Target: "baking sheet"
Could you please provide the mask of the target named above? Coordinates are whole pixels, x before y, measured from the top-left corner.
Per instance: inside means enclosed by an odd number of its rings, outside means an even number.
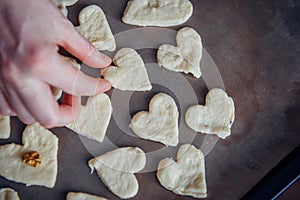
[[[108,128],[107,135],[103,144],[97,143],[80,136],[65,128],[56,128],[51,130],[59,137],[59,168],[56,186],[52,189],[35,186],[27,187],[22,184],[10,182],[0,176],[0,187],[11,187],[18,191],[21,199],[64,199],[68,191],[84,192],[101,196],[111,199],[118,199],[105,187],[96,174],[90,174],[90,170],[87,165],[87,161],[93,157],[117,147],[128,146],[140,146],[147,154],[147,165],[143,172],[136,175],[140,185],[139,193],[132,199],[193,199],[189,197],[178,196],[160,186],[155,175],[155,167],[160,159],[167,157],[175,157],[177,148],[172,147],[166,148],[160,144],[136,138],[127,126],[132,116],[140,110],[147,110],[150,99],[159,92],[164,92],[172,96],[175,100],[180,112],[180,143],[191,143],[205,152],[206,156],[206,176],[208,192],[208,199],[239,199],[249,190],[285,156],[300,143],[299,132],[299,104],[300,56],[299,22],[295,10],[298,6],[295,2],[284,3],[280,1],[218,1],[214,0],[204,1],[191,1],[194,6],[194,12],[190,20],[181,26],[168,28],[143,28],[123,24],[120,19],[128,1],[100,1],[84,0],[69,8],[69,17],[74,25],[78,25],[77,17],[80,10],[87,5],[94,4],[100,5],[106,15],[117,41],[117,48],[124,47],[129,47],[137,49],[146,64],[150,79],[153,84],[153,90],[146,92],[121,92],[117,90],[113,90],[108,93],[112,99],[114,110],[113,116]],[[229,95],[234,98],[236,109],[236,119],[232,129],[232,135],[225,140],[219,140],[215,137],[197,134],[186,127],[183,117],[185,112],[188,107],[197,103],[203,104],[205,95],[209,89],[214,87],[224,87]],[[158,67],[156,63],[156,50],[159,45],[164,43],[175,44],[176,31],[185,26],[192,27],[201,34],[205,56],[201,62],[203,77],[197,80],[190,75],[173,73]],[[11,123],[12,127],[12,135],[10,139],[0,141],[0,145],[13,142],[21,144],[21,134],[25,127],[17,118],[13,118]],[[93,76],[99,76],[98,71],[83,67],[85,72]],[[106,52],[110,57],[115,54]]]

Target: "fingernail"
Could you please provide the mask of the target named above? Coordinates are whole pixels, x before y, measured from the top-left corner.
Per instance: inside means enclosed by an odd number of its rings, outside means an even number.
[[[95,56],[95,59],[100,63],[104,63],[102,62],[106,63],[103,65],[107,66],[110,65],[112,61],[111,58],[104,54],[98,51],[94,51],[97,52]]]
[[[104,79],[100,79],[98,84],[97,91],[100,92],[105,92],[111,89],[111,83]]]

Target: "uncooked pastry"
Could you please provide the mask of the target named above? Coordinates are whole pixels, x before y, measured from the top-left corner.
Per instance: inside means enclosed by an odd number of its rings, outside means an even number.
[[[133,25],[144,26],[160,26],[164,27],[173,26],[179,25],[187,21],[191,16],[193,12],[193,7],[190,1],[186,0],[132,0],[128,2],[128,3],[123,15],[122,20],[125,23]]]
[[[200,150],[189,144],[185,144],[180,147],[178,151],[177,156],[176,162],[171,158],[166,158],[160,161],[158,166],[157,177],[162,186],[171,191],[177,194],[183,195],[187,195],[192,196],[196,198],[203,198],[207,197],[207,191],[205,177],[205,170],[204,155]]]
[[[206,97],[205,106],[200,105],[196,105],[189,108],[186,113],[185,118],[187,125],[192,129],[199,132],[210,134],[215,134],[220,138],[224,139],[232,133],[230,129],[234,121],[235,113],[235,109],[233,99],[226,94],[222,89],[214,88],[209,91]]]
[[[18,193],[14,190],[10,188],[1,188],[0,191],[0,200],[19,200],[19,198]]]
[[[80,26],[77,27],[77,30],[99,50],[102,50],[115,51],[116,47],[116,45],[115,40],[105,15],[101,8],[95,5],[90,5],[81,10],[79,14],[78,21],[79,19]]]
[[[176,39],[177,43],[177,47],[170,45],[165,44],[159,47],[157,54],[157,58],[159,66],[161,66],[169,70],[177,72],[192,73],[196,78],[200,78],[201,76],[200,61],[202,57],[202,44],[200,35],[193,29],[188,27],[184,27],[178,31]]]
[[[178,121],[179,113],[176,104],[172,98],[168,95],[163,93],[159,93],[152,98],[149,105],[149,112],[143,111],[139,112],[132,118],[130,126],[134,133],[140,137],[146,139],[156,141],[162,143],[166,145],[175,146],[178,144],[179,131],[178,130]]]
[[[53,1],[58,8],[60,9],[63,14],[67,17],[68,13],[68,11],[66,7],[69,6],[71,6],[75,4],[78,0],[53,0]]]
[[[146,161],[146,156],[144,152],[140,148],[134,147],[124,147],[109,152],[90,160],[88,164],[92,171],[91,170],[91,174],[95,168],[103,183],[116,195],[121,198],[125,199],[133,197],[137,194],[139,186],[136,178],[134,174],[140,171],[145,167]]]
[[[109,98],[105,93],[101,93],[101,94],[96,95],[89,98],[85,106],[82,106],[80,116],[72,123],[66,126],[75,132],[87,137],[87,138],[100,142],[102,142],[104,138],[112,113],[112,107],[111,102]]]
[[[0,175],[4,177],[9,180],[26,184],[27,186],[34,185],[45,186],[49,188],[53,188],[55,184],[57,173],[57,160],[58,142],[58,138],[48,130],[36,123],[32,125],[27,126],[23,132],[22,141],[24,145],[20,145],[12,143],[0,146]],[[42,160],[40,165],[36,167],[27,164],[22,162],[22,156],[26,153],[30,152],[34,151],[38,152]]]
[[[106,80],[107,80],[111,83],[113,87],[125,91],[146,91],[151,90],[152,86],[149,80],[147,72],[143,61],[141,57],[134,49],[128,48],[121,48],[116,54],[113,61],[116,66],[112,66],[106,69],[102,74]]]
[[[4,116],[0,115],[0,139],[8,139],[10,136],[11,127],[10,126],[10,117],[8,116]]]
[[[63,56],[61,54],[61,58],[72,65],[73,66],[77,69],[80,70],[81,68],[81,66],[77,63],[75,59],[69,57]],[[56,100],[60,99],[62,95],[62,90],[58,88],[55,87],[51,87],[52,93]]]
[[[69,192],[67,195],[66,200],[107,200],[107,199],[102,197],[88,194],[84,193],[74,192]]]

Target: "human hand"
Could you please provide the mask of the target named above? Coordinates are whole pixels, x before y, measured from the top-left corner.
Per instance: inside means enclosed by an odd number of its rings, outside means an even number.
[[[89,66],[96,68],[102,68],[106,67],[111,63],[111,59],[98,51],[85,39],[76,31],[71,22],[67,20],[55,6],[51,0],[2,0],[0,6],[0,114],[5,115],[17,115],[22,122],[26,124],[30,124],[38,122],[47,128],[66,125],[72,121],[78,116],[80,108],[80,97],[94,95],[108,90],[112,87],[106,80],[93,78],[86,75],[61,58],[58,52],[59,46],[63,48]],[[61,105],[59,105],[53,96],[50,87],[53,86],[59,88],[67,93]]]

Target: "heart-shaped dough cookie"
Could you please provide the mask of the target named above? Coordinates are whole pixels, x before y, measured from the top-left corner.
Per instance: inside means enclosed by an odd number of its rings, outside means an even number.
[[[171,158],[166,158],[160,161],[158,166],[157,177],[162,186],[169,190],[170,190],[177,194],[183,195],[187,195],[192,196],[196,198],[203,198],[207,197],[207,191],[205,177],[205,170],[204,155],[200,150],[189,144],[185,144],[180,147],[178,151],[177,156],[176,162]]]
[[[87,138],[100,142],[102,142],[104,138],[112,113],[112,106],[109,97],[104,93],[93,96],[89,98],[85,106],[82,106],[80,116],[72,123],[66,126],[75,132],[87,137]]]
[[[113,87],[125,91],[147,91],[152,89],[152,86],[149,80],[147,72],[143,61],[139,54],[134,50],[130,48],[121,48],[116,54],[113,61],[116,66],[112,66],[106,69],[102,74],[106,80],[107,80],[111,83]]]
[[[63,56],[61,54],[61,58],[72,65],[73,66],[79,70],[81,69],[81,66],[77,63],[75,59],[69,57]],[[62,90],[58,88],[54,87],[51,87],[52,93],[56,100],[60,99],[62,95]]]
[[[19,198],[18,193],[14,190],[10,188],[4,188],[0,189],[0,200],[19,200]]]
[[[173,26],[179,25],[187,21],[191,16],[193,12],[193,7],[189,0],[132,0],[128,2],[128,3],[123,15],[122,20],[125,23],[133,25],[144,26],[160,26],[164,27]]]
[[[115,40],[108,23],[105,15],[101,8],[95,5],[90,5],[81,10],[79,14],[78,21],[79,19],[80,26],[77,27],[77,30],[99,50],[102,50],[115,51],[116,47],[116,45]]]
[[[84,193],[74,192],[69,192],[67,195],[66,200],[107,200],[107,199],[102,197],[88,194]]]
[[[23,145],[13,144],[15,143],[0,146],[0,175],[4,177],[9,180],[22,183],[29,185],[36,185],[45,186],[49,188],[53,188],[55,184],[57,173],[57,160],[58,142],[58,138],[48,130],[37,124],[30,125],[26,127],[23,133],[22,139]],[[34,167],[22,161],[24,155],[34,151],[36,151],[39,155],[41,159],[40,165]]]
[[[202,57],[202,44],[200,35],[193,29],[188,27],[184,27],[178,31],[176,39],[178,47],[170,45],[164,45],[160,46],[157,55],[158,64],[163,67],[169,70],[177,72],[192,73],[196,78],[200,78],[201,76],[200,61]]]
[[[134,147],[124,147],[109,152],[105,154],[90,160],[88,164],[91,169],[93,174],[93,169],[95,168],[99,176],[104,184],[116,195],[121,198],[125,199],[133,197],[137,194],[139,186],[136,178],[134,174],[140,171],[145,167],[146,161],[146,156],[144,152],[140,148]]]
[[[63,14],[67,17],[68,13],[68,11],[66,7],[69,6],[71,6],[75,4],[78,0],[53,0],[53,1],[58,8],[60,9]]]
[[[132,118],[130,126],[134,133],[140,137],[146,139],[156,141],[162,143],[166,145],[175,146],[178,144],[179,131],[178,130],[178,120],[179,114],[178,109],[174,100],[168,95],[163,93],[159,93],[152,98],[149,105],[149,112],[142,111],[138,113]]]
[[[196,105],[189,108],[186,113],[185,118],[187,125],[192,129],[199,132],[210,134],[215,134],[219,137],[224,139],[232,133],[230,129],[234,121],[235,114],[235,110],[234,103],[231,97],[228,96],[222,89],[214,88],[209,91],[206,97],[205,107],[201,105]]]
[[[11,132],[10,123],[10,117],[8,116],[4,116],[0,115],[0,139],[8,139],[10,136],[10,130]]]

